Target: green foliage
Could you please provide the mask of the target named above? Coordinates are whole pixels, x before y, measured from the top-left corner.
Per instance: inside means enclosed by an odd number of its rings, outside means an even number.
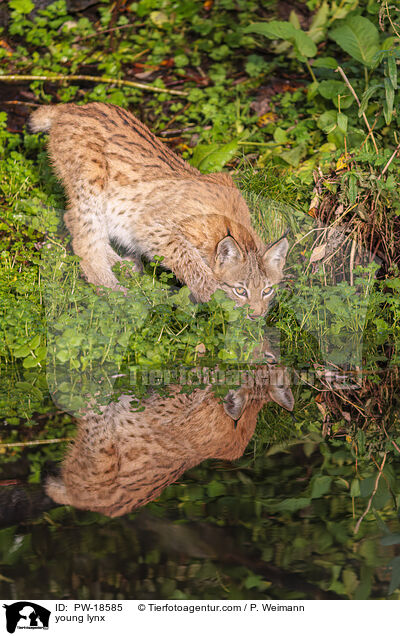
[[[266,23],[256,23],[246,28],[244,32],[250,32],[259,34],[271,39],[282,39],[288,41],[294,45],[294,49],[296,54],[299,59],[309,58],[314,57],[317,52],[317,47],[309,35],[299,28],[295,28],[290,22],[274,21]]]
[[[382,281],[374,281],[374,266],[360,265],[336,279],[331,272],[349,264],[339,251],[327,264],[318,251],[326,239],[316,240],[312,199],[324,200],[335,214],[325,225],[344,223],[364,237],[366,247],[383,226],[390,228],[376,249],[398,242],[395,225],[399,215],[398,88],[399,37],[387,20],[379,26],[377,3],[309,0],[307,7],[313,13],[304,24],[294,10],[287,21],[277,20],[275,3],[224,0],[206,8],[201,3],[140,0],[118,10],[108,2],[71,14],[62,0],[34,12],[31,0],[11,0],[8,32],[2,33],[2,74],[65,75],[64,82],[31,81],[29,99],[36,103],[108,101],[129,108],[203,172],[236,169],[234,176],[252,207],[254,226],[268,243],[290,229],[291,252],[281,298],[266,320],[252,323],[220,292],[208,303],[197,307],[156,258],[139,277],[127,263],[116,271],[128,294],[99,292],[82,280],[61,221],[65,197],[48,164],[42,138],[22,131],[11,105],[0,116],[0,372],[1,443],[67,438],[76,430],[72,419],[94,394],[101,405],[131,390],[139,400],[150,391],[168,392],[168,384],[147,384],[146,372],[162,368],[173,376],[177,369],[190,373],[195,367],[231,369],[252,367],[258,341],[273,328],[278,333],[282,362],[291,368],[295,384],[295,420],[273,403],[262,409],[253,443],[235,465],[212,461],[193,469],[148,507],[149,516],[110,521],[97,515],[56,508],[31,525],[0,530],[0,585],[4,596],[43,596],[147,598],[306,598],[320,591],[350,599],[398,597],[400,563],[395,551],[398,544],[398,378],[400,331],[400,285],[395,264]],[[47,465],[63,457],[64,444],[0,449],[5,481],[15,474],[37,484],[47,472]],[[188,92],[187,97],[145,93],[130,87],[68,80],[74,74],[130,79],[137,79],[161,88],[177,87]],[[360,370],[365,374],[355,392],[326,384],[326,373],[338,368],[343,372]],[[79,557],[65,560],[65,544],[73,545]],[[280,570],[278,580],[261,567],[269,563]],[[371,504],[356,536],[353,526]],[[288,587],[285,572],[301,577]],[[302,588],[304,581],[315,586],[313,593]],[[171,557],[176,540],[181,554]],[[223,395],[228,386],[217,386],[216,393]],[[315,174],[321,177],[313,194]],[[237,556],[239,545],[249,549]]]
[[[204,173],[219,171],[236,155],[238,148],[238,140],[234,140],[224,145],[213,144],[205,145],[198,145],[194,152],[190,163]]]
[[[380,41],[378,29],[369,19],[358,15],[348,17],[341,26],[339,26],[329,32],[329,36],[350,56],[365,66],[372,67],[376,55],[380,49]]]

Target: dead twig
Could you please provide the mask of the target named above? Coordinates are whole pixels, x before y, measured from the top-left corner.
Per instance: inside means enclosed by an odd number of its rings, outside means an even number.
[[[0,443],[0,448],[4,448],[23,447],[37,445],[48,444],[52,444],[64,442],[73,440],[73,438],[67,437],[66,438],[50,439],[42,440],[38,440],[22,442]]]
[[[135,88],[145,91],[159,93],[170,94],[185,97],[189,94],[187,91],[157,87],[147,84],[114,78],[100,77],[85,75],[52,75],[48,76],[44,75],[0,75],[0,82],[4,82],[9,83],[27,81],[47,81],[52,82],[65,81],[69,82],[74,81],[86,81],[99,83],[112,84],[118,86],[123,86]]]
[[[344,80],[349,89],[354,97],[356,101],[358,106],[360,107],[361,103],[354,89],[350,83],[345,73],[342,68],[338,66],[335,72],[339,72]],[[368,131],[369,136],[371,136],[374,146],[376,152],[378,155],[378,149],[374,135],[364,111],[363,114],[363,118],[366,124]]]
[[[400,143],[399,143],[388,161],[382,171],[380,177],[382,178],[384,174],[385,174],[391,163],[397,154],[400,149]]]
[[[357,534],[361,524],[363,520],[368,513],[371,507],[373,498],[377,491],[379,484],[380,479],[386,460],[387,456],[387,452],[385,452],[381,466],[379,467],[379,471],[375,481],[374,488],[372,492],[366,508],[364,512],[361,516],[356,525],[354,529],[354,534]]]

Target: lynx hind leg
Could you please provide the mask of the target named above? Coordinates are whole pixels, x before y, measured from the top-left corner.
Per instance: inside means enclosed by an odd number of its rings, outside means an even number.
[[[70,505],[71,501],[69,497],[64,483],[62,478],[52,477],[48,477],[46,481],[45,488],[46,494],[53,500],[57,503],[63,505]]]

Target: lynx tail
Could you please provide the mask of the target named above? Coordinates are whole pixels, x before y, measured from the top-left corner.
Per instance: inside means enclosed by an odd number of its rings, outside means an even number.
[[[46,106],[41,106],[31,115],[30,120],[30,128],[32,132],[46,131],[50,130],[56,114],[56,107],[52,106],[44,105]]]

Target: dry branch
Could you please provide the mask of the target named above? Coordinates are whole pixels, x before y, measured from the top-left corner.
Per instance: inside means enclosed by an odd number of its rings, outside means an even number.
[[[134,88],[145,91],[157,93],[163,93],[185,97],[189,94],[187,91],[158,87],[147,84],[114,78],[101,77],[86,75],[66,75],[58,74],[56,75],[0,75],[0,82],[4,82],[9,83],[27,81],[47,81],[52,82],[65,81],[69,82],[74,81],[86,81],[99,83],[112,84],[116,86],[124,86]]]

